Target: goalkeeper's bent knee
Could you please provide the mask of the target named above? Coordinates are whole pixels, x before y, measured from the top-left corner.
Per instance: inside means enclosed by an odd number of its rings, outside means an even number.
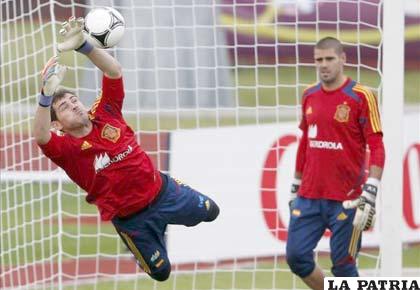
[[[151,278],[153,278],[153,279],[161,282],[165,281],[169,278],[171,271],[171,265],[168,263],[166,263],[164,267],[160,268],[158,271],[154,271],[154,272],[150,274]]]
[[[218,217],[220,210],[218,206],[213,200],[209,199],[207,200],[211,203],[210,204],[208,211],[208,214],[205,220],[203,221],[208,222],[209,222],[213,221]]]
[[[294,248],[288,245],[287,248],[287,262],[292,272],[302,278],[304,278],[311,274],[315,268],[315,263],[314,261],[312,252],[304,253],[299,253],[296,251],[292,249]]]

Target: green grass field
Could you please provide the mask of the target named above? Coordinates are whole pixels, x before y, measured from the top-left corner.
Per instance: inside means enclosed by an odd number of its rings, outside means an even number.
[[[1,236],[1,243],[4,249],[8,249],[16,243],[21,244],[28,244],[32,241],[39,241],[43,238],[50,238],[58,233],[58,184],[54,183],[40,185],[35,183],[17,184],[2,182],[0,199],[1,203],[1,224],[3,229],[13,229],[10,233],[12,244],[9,244],[7,235]],[[96,207],[87,203],[84,198],[85,194],[76,185],[72,184],[63,184],[61,199],[61,210],[63,222],[63,231],[71,236],[86,235],[115,235],[111,237],[101,236],[99,252],[106,254],[113,255],[119,253],[119,248],[116,244],[116,239],[115,231],[111,223],[102,222],[97,224],[93,217],[88,223],[81,220],[82,226],[77,226],[77,220],[71,217],[84,216],[96,216],[97,212]],[[71,255],[92,255],[98,252],[97,244],[89,242],[90,237],[83,238],[80,242],[84,247],[77,248],[73,237],[63,237],[63,251]],[[8,256],[3,262],[7,265],[42,259],[42,253],[40,248],[35,247],[35,253],[29,245],[24,251],[28,251],[25,259],[24,255],[20,255],[20,260],[8,260]],[[417,247],[418,254],[413,256],[415,248],[406,250],[411,254],[405,256],[407,267],[420,267],[420,247]],[[374,266],[365,259],[362,263],[369,267]]]
[[[277,263],[261,263],[256,266],[240,268],[233,271],[229,269],[222,269],[210,271],[209,273],[189,274],[180,274],[174,275],[167,281],[163,283],[157,283],[148,278],[140,278],[134,281],[120,282],[119,280],[117,289],[129,289],[144,290],[148,289],[167,290],[173,289],[192,290],[198,289],[202,290],[219,289],[304,289],[308,289],[301,281],[291,274],[285,261],[281,261]],[[404,249],[404,267],[411,267],[420,268],[420,246]],[[107,290],[115,289],[113,282],[104,282],[97,285],[79,285],[76,289],[83,290],[92,290],[94,289]],[[362,256],[359,260],[361,270],[374,267],[377,259],[367,258]],[[322,256],[318,261],[322,268],[328,269],[332,266],[328,258]],[[376,251],[370,254],[377,254]],[[326,275],[331,275],[328,271]]]
[[[9,230],[0,237],[0,242],[2,246],[2,261],[3,266],[28,263],[45,259],[52,256],[58,252],[59,239],[58,210],[58,184],[38,185],[34,183],[21,184],[3,183],[1,185],[1,226],[3,230]],[[78,285],[77,289],[85,290],[90,289],[179,289],[183,290],[198,289],[291,289],[295,282],[297,287],[304,288],[300,281],[296,280],[288,270],[287,263],[282,259],[275,263],[267,262],[238,265],[233,269],[228,266],[210,270],[200,269],[198,274],[184,273],[175,273],[166,283],[156,283],[144,276],[126,281],[102,280],[96,285],[90,284]],[[61,242],[64,261],[74,256],[99,255],[114,255],[126,254],[125,249],[110,223],[85,223],[77,224],[77,219],[68,223],[70,216],[91,215],[96,214],[96,208],[86,203],[83,195],[74,184],[63,184],[61,200],[61,212],[63,220]],[[407,268],[420,268],[420,245],[403,248],[403,265]],[[361,269],[371,269],[376,267],[378,253],[376,250],[369,250],[360,255],[359,264]],[[321,255],[318,261],[324,269],[329,269],[331,265],[328,256]],[[73,284],[63,289],[75,289]],[[57,262],[57,257],[52,260]]]
[[[130,279],[126,281],[109,280],[101,282],[101,280],[96,284],[81,284],[77,285],[77,289],[82,290],[97,290],[129,289],[144,290],[148,289],[167,290],[174,289],[187,290],[234,289],[308,289],[305,285],[290,272],[286,262],[283,260],[277,263],[262,263],[251,266],[253,267],[239,266],[235,270],[229,269],[201,270],[194,274],[188,273],[173,273],[169,279],[163,283],[158,283],[143,275],[136,279]],[[404,267],[409,267],[420,268],[420,246],[416,246],[404,249]],[[360,270],[373,268],[377,260],[363,256],[359,260]],[[325,269],[329,269],[331,265],[328,258],[322,256],[317,262]],[[63,288],[68,290],[74,289],[74,285]],[[371,252],[372,255],[377,255],[377,252]],[[331,274],[327,271],[326,276]]]

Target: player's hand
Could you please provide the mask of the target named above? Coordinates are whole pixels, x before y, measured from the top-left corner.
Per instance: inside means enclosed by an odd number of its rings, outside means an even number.
[[[347,209],[355,208],[357,207],[356,213],[353,222],[353,226],[357,229],[361,231],[366,230],[374,226],[376,218],[376,211],[375,207],[376,203],[376,197],[378,190],[379,180],[373,178],[369,178],[363,186],[363,191],[360,197],[354,200],[347,200],[343,202],[343,207]]]
[[[64,78],[67,69],[65,65],[60,65],[57,61],[59,57],[53,56],[55,57],[51,57],[44,67],[41,73],[43,89],[42,87],[43,95],[48,96],[52,96]]]
[[[295,178],[291,185],[290,197],[289,202],[289,208],[291,209],[293,205],[293,203],[297,197],[297,195],[301,182],[301,180]]]
[[[73,15],[66,21],[62,23],[62,28],[59,33],[63,36],[63,41],[57,45],[57,50],[60,52],[66,51],[75,50],[81,47],[86,41],[86,37],[83,32],[84,23],[84,19],[80,17],[76,19]]]

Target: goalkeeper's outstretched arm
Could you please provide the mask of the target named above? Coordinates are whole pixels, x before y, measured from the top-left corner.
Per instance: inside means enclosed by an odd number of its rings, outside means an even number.
[[[63,42],[59,43],[57,47],[58,53],[75,50],[86,55],[92,62],[96,66],[103,72],[106,77],[117,79],[122,76],[122,70],[118,61],[105,51],[94,47],[87,41],[82,31],[84,23],[83,18],[75,19],[75,17],[70,17],[67,21],[63,23],[60,32],[63,38]],[[53,96],[58,87],[64,78],[66,67],[58,63],[58,57],[54,56],[48,61],[41,73],[42,79],[42,90],[39,99],[39,105],[35,114],[33,135],[37,143],[41,145],[46,144],[51,138],[50,128],[51,124],[51,119],[50,115]]]
[[[62,28],[60,31],[63,41],[58,44],[57,48],[58,52],[72,51],[75,50],[80,53],[85,54],[92,62],[98,68],[109,78],[120,78],[122,74],[122,70],[120,65],[117,60],[105,51],[92,46],[87,40],[85,35],[83,34],[84,18],[79,18],[77,19],[73,16],[62,24]]]
[[[44,67],[41,73],[42,83],[42,90],[39,96],[39,104],[35,114],[33,131],[33,135],[37,143],[41,145],[46,144],[51,139],[50,126],[51,125],[50,108],[52,101],[54,93],[64,78],[66,71],[66,66],[60,65],[57,61],[58,57],[51,57]]]
[[[94,47],[86,56],[90,59],[92,63],[102,71],[108,78],[115,79],[120,78],[122,75],[122,70],[121,66],[117,60],[115,58],[105,51],[101,49]]]

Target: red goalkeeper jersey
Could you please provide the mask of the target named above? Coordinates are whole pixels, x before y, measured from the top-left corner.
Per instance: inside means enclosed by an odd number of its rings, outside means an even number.
[[[109,220],[116,216],[126,216],[140,210],[149,204],[155,197],[159,191],[162,183],[160,175],[147,155],[137,143],[133,130],[126,123],[121,113],[124,95],[123,79],[110,79],[104,76],[102,86],[102,93],[93,105],[89,112],[89,116],[93,124],[93,129],[86,137],[76,138],[67,134],[59,135],[52,133],[52,137],[48,143],[40,146],[45,155],[64,170],[72,180],[87,192],[86,202],[96,204],[103,220]]]
[[[349,78],[341,87],[333,91],[325,91],[320,83],[305,90],[302,103],[302,120],[299,127],[303,131],[302,144],[298,151],[296,170],[303,173],[301,185],[299,189],[299,195],[308,198],[321,198],[341,201],[359,196],[361,192],[361,186],[365,179],[366,155],[367,140],[372,136],[379,137],[382,145],[382,134],[379,114],[376,99],[372,92]]]

